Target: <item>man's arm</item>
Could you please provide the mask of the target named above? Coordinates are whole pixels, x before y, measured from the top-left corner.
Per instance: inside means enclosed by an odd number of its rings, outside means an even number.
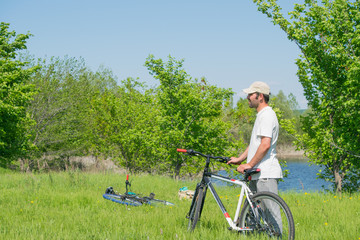
[[[252,168],[260,162],[266,154],[270,148],[271,146],[271,138],[269,137],[263,137],[262,136],[260,145],[258,148],[254,156],[249,163],[240,165],[237,169],[238,172],[244,173],[244,170],[247,169]]]
[[[248,153],[248,151],[249,147],[247,147],[245,151],[237,158],[235,157],[231,157],[231,159],[228,163],[227,161],[227,164],[233,164],[238,165],[245,160],[246,160]]]

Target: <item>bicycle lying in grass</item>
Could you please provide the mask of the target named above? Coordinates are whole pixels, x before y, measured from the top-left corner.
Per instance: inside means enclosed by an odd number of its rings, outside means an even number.
[[[149,196],[142,197],[139,195],[129,191],[131,184],[129,181],[129,176],[127,175],[125,183],[126,187],[126,192],[123,194],[119,194],[112,188],[114,187],[108,187],[103,195],[104,199],[110,200],[114,202],[126,205],[135,206],[140,206],[145,204],[158,206],[156,205],[166,205],[173,206],[174,204],[170,202],[163,200],[156,199],[154,198],[155,194],[151,192]]]
[[[230,159],[226,157],[218,157],[207,155],[193,150],[177,149],[178,152],[186,153],[191,156],[201,156],[206,158],[206,162],[201,181],[197,184],[189,212],[186,217],[189,219],[188,229],[193,231],[200,218],[204,205],[207,189],[209,189],[227,221],[229,225],[228,229],[247,234],[253,233],[281,239],[294,239],[295,233],[294,221],[290,209],[282,198],[275,194],[270,192],[261,192],[253,194],[248,186],[248,182],[253,174],[259,173],[260,169],[253,168],[246,171],[243,180],[238,180],[212,173],[209,168],[210,160],[213,159],[226,164]],[[241,186],[240,194],[234,219],[231,218],[216,191],[211,181],[211,178]]]

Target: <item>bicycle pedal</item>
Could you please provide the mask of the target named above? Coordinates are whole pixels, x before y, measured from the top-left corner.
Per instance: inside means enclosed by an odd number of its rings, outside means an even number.
[[[232,227],[228,227],[228,230],[231,230],[229,231],[233,230]]]

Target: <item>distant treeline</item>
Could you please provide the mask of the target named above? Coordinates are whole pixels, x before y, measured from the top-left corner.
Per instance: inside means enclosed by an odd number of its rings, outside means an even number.
[[[12,161],[12,164],[20,162],[19,169],[26,170],[67,169],[70,157],[78,156],[95,156],[99,159],[110,159],[120,166],[134,172],[151,172],[172,174],[176,176],[197,172],[201,166],[196,159],[190,159],[176,152],[176,148],[191,148],[212,154],[232,156],[238,154],[249,140],[252,126],[257,112],[249,107],[246,99],[240,99],[234,108],[232,100],[233,93],[231,89],[224,89],[209,85],[204,78],[200,80],[191,78],[182,67],[183,61],[178,61],[169,56],[167,63],[150,55],[145,64],[149,71],[159,82],[159,87],[149,88],[138,80],[129,78],[118,83],[110,69],[102,68],[94,72],[87,67],[84,60],[66,57],[47,60],[40,59],[36,60],[26,55],[23,60],[39,68],[28,80],[28,84],[35,86],[35,91],[26,111],[31,120],[28,124],[26,134],[31,144],[24,155],[20,157],[20,161]],[[280,118],[288,119],[293,118],[298,119],[300,115],[296,101],[293,95],[287,97],[281,91],[276,95],[271,97],[271,104],[277,111]],[[284,131],[280,131],[279,144],[291,144],[293,139]]]

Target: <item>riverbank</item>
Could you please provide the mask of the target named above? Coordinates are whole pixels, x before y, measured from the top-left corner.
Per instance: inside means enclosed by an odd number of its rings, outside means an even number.
[[[73,170],[79,170],[87,172],[115,172],[121,174],[128,172],[126,170],[118,166],[110,159],[100,159],[94,156],[90,156],[76,157],[73,156],[66,159],[61,159],[53,157],[47,157],[49,158],[34,161],[33,160],[31,164],[37,164],[40,169],[49,169],[49,166],[52,166],[51,170],[58,170],[62,171]],[[295,147],[290,145],[281,145],[277,147],[277,155],[278,159],[282,160],[301,159],[306,159],[304,155],[304,151],[297,151]],[[24,162],[20,162],[18,166],[20,166],[21,171],[30,172],[32,171],[28,168],[25,167],[30,164],[29,160],[26,164]],[[15,165],[14,169],[18,167]]]
[[[108,159],[99,161],[96,157],[90,156],[88,157],[74,157],[70,158],[70,162],[73,163],[72,166],[82,166],[82,170],[93,172],[98,172],[109,171],[114,172],[120,174],[124,174],[128,171],[114,164],[114,162]],[[298,151],[294,146],[288,145],[281,145],[277,147],[277,155],[278,159],[282,160],[286,159],[288,161],[294,159],[307,159],[304,155],[304,150]]]
[[[282,146],[277,146],[277,157],[280,159],[301,159],[306,158],[303,150],[296,150],[296,148],[294,146],[290,145],[280,145]]]

